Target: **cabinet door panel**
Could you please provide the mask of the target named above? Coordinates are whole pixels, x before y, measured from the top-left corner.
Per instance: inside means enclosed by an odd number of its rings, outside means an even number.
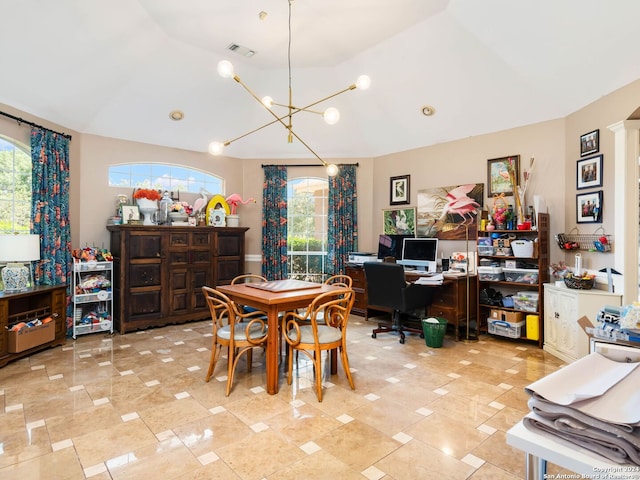
[[[243,273],[243,269],[242,262],[236,259],[232,260],[225,260],[219,257],[218,262],[217,275],[216,284],[225,284],[229,283],[235,277]]]
[[[130,264],[129,281],[131,288],[149,286],[157,286],[161,284],[161,265],[159,264]]]
[[[188,294],[185,290],[181,292],[172,292],[171,297],[171,301],[170,310],[171,314],[183,314],[188,313]]]
[[[170,272],[170,291],[178,290],[182,290],[186,289],[188,285],[187,278],[187,270],[182,269],[178,270],[174,269]]]
[[[222,256],[238,256],[241,254],[243,247],[243,238],[236,236],[225,235],[219,234],[217,241],[217,255]]]

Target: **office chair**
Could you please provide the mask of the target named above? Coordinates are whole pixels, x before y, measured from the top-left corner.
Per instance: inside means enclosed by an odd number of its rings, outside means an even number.
[[[422,338],[424,334],[422,329],[408,327],[403,324],[403,317],[411,316],[415,310],[424,308],[430,305],[433,295],[433,287],[407,284],[403,266],[398,264],[382,262],[365,262],[363,265],[366,279],[368,302],[368,307],[392,312],[392,325],[379,324],[372,332],[372,338],[376,338],[378,333],[387,332],[398,332],[400,336],[400,343],[405,344],[405,332],[419,333]]]

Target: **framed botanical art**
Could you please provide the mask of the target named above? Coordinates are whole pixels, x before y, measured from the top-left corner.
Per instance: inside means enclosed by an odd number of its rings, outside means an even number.
[[[493,159],[488,160],[487,171],[487,180],[488,196],[491,197],[495,194],[503,194],[506,196],[513,195],[513,184],[510,175],[510,170],[513,169],[515,180],[519,179],[519,173],[520,155],[514,155],[512,156]]]
[[[415,235],[416,207],[411,208],[393,209],[383,209],[383,233],[386,235],[403,234],[410,234]]]
[[[599,190],[600,191],[578,194],[576,197],[576,203],[577,223],[602,223],[602,213],[603,191]]]
[[[598,155],[593,157],[582,159],[577,161],[577,190],[597,187],[601,187],[603,183],[602,175],[603,163],[603,155]]]
[[[410,204],[410,175],[406,175],[402,176],[390,177],[390,205],[395,205]]]
[[[599,151],[599,130],[597,129],[593,131],[580,136],[580,155],[585,156]]]

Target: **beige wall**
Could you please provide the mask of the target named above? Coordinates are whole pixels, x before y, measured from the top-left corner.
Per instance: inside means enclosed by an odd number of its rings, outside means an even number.
[[[358,163],[359,251],[375,251],[382,226],[382,209],[389,208],[389,177],[411,174],[411,204],[416,205],[417,193],[420,189],[466,183],[487,182],[487,159],[519,154],[523,163],[535,154],[535,169],[527,194],[529,202],[533,194],[542,195],[548,204],[553,234],[570,231],[575,225],[576,163],[579,158],[579,136],[596,128],[600,129],[600,151],[604,156],[604,221],[602,226],[608,234],[613,232],[613,134],[607,129],[608,125],[627,118],[640,104],[640,79],[566,117],[489,134],[393,154],[373,159],[326,159],[335,163]],[[257,203],[240,207],[241,225],[250,227],[247,237],[247,254],[256,256],[260,255],[263,163],[301,163],[317,165],[317,160],[243,160],[221,157],[214,158],[203,152],[193,152],[73,132],[5,105],[0,105],[1,110],[54,129],[72,134],[71,151],[71,210],[72,238],[74,247],[87,245],[108,246],[108,236],[105,227],[106,220],[113,212],[116,194],[122,192],[107,186],[108,165],[127,162],[156,162],[176,164],[202,169],[226,179],[226,194],[239,193],[245,198],[254,197]],[[29,129],[0,116],[0,134],[15,138],[28,145]],[[610,264],[610,255],[586,252],[584,261],[586,268],[597,269]],[[290,177],[311,175],[324,176],[324,169],[319,166],[315,168],[290,168]],[[565,253],[552,244],[551,256],[553,263],[565,257]],[[600,225],[583,223],[578,230],[582,233],[591,233]],[[463,249],[459,242],[447,242],[443,249],[453,251]],[[248,266],[248,270],[258,272],[258,263]]]
[[[564,131],[563,120],[555,120],[523,127],[399,153],[374,159],[374,195],[372,199],[373,208],[369,213],[374,232],[380,233],[382,228],[382,209],[389,208],[389,177],[410,174],[411,205],[416,206],[418,191],[422,189],[471,183],[487,183],[487,160],[512,155],[521,155],[521,164],[528,164],[530,156],[535,155],[534,175],[528,186],[526,196],[527,202],[531,201],[534,194],[543,196],[549,207],[553,232],[564,228],[563,195],[565,180],[562,166],[564,147]],[[464,242],[446,241],[441,243],[440,248],[446,255],[451,252],[466,249]],[[485,190],[485,208],[491,208],[491,201],[487,199]]]

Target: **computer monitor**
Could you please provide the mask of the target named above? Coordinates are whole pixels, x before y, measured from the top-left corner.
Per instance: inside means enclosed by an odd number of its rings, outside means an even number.
[[[398,261],[402,259],[403,240],[406,238],[415,238],[414,235],[402,234],[380,234],[379,238],[377,258],[383,260],[388,257],[393,257]]]
[[[428,237],[420,237],[418,238],[406,238],[403,242],[403,248],[402,259],[399,263],[406,266],[414,267],[421,271],[436,272],[437,268],[438,238]]]

